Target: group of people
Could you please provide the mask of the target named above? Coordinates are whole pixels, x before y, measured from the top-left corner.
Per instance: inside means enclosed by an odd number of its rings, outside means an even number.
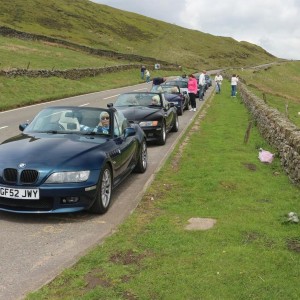
[[[190,111],[196,111],[196,101],[197,93],[199,96],[199,100],[202,101],[204,100],[205,87],[206,83],[205,74],[206,76],[206,70],[203,70],[200,75],[198,81],[192,73],[188,77],[188,88],[190,100],[191,107]],[[231,97],[236,97],[237,91],[237,84],[239,80],[239,75],[233,74],[231,78]],[[216,93],[219,94],[221,93],[221,87],[223,79],[222,75],[218,72],[214,78],[216,85]],[[145,66],[141,66],[141,78],[148,83],[150,82],[150,73],[148,69],[147,70]],[[157,77],[153,79],[153,85],[159,85],[167,80],[165,77]],[[186,79],[186,73],[181,77]],[[197,91],[199,86],[199,92]]]
[[[235,74],[233,74],[230,81],[231,83],[231,97],[236,97],[237,91],[237,85],[239,80],[239,76]],[[215,75],[216,88],[216,92],[217,94],[221,93],[221,87],[223,79],[222,75],[219,73],[217,73],[216,77]]]

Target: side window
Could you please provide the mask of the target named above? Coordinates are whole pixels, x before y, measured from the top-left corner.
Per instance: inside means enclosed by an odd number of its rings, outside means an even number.
[[[129,125],[127,120],[121,111],[116,111],[118,112],[115,112],[114,126],[115,130],[114,135],[117,136],[121,136],[123,133],[125,128],[129,127],[131,125]]]
[[[169,103],[165,98],[163,94],[160,96],[162,96],[162,100],[163,106],[164,108],[168,108],[168,105]]]
[[[118,121],[120,121],[117,116],[117,114],[115,114],[114,119],[114,136],[117,137],[121,135],[122,133],[120,126],[120,122]]]

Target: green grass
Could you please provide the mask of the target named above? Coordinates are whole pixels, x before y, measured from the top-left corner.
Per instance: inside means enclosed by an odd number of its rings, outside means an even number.
[[[146,56],[184,66],[189,66],[195,69],[240,66],[251,66],[278,60],[259,46],[245,42],[239,42],[229,37],[220,37],[194,30],[188,29],[133,13],[120,10],[86,0],[16,0],[12,1],[2,0],[0,4],[0,25],[9,27],[22,31],[44,35],[99,49],[110,50],[117,52]]]
[[[71,96],[106,90],[112,88],[131,85],[144,82],[140,78],[140,70],[138,69],[100,75],[95,77],[89,77],[79,80],[64,79],[55,77],[47,78],[36,78],[20,77],[12,78],[0,77],[0,87],[1,91],[0,98],[0,111],[2,111],[14,108],[53,100]],[[174,73],[174,71],[161,71],[157,70],[151,72],[152,79],[155,76],[160,76],[179,75]]]
[[[117,232],[98,246],[71,268],[66,270],[54,280],[38,291],[30,294],[25,299],[192,299],[298,299],[300,292],[298,281],[300,273],[299,256],[300,246],[299,225],[285,224],[285,214],[291,211],[300,212],[300,204],[298,200],[299,189],[290,183],[287,177],[283,172],[278,158],[270,165],[259,163],[258,152],[259,147],[273,151],[260,136],[256,128],[252,129],[248,143],[244,144],[244,136],[250,118],[239,98],[234,99],[230,97],[229,84],[224,81],[222,95],[215,95],[212,101],[207,103],[158,174],[135,211],[119,228]],[[184,228],[192,217],[213,218],[218,221],[212,229],[205,231],[188,231]]]
[[[288,116],[291,121],[298,126],[300,126],[300,117],[298,114],[300,111],[299,86],[300,82],[300,61],[295,61],[293,62],[283,63],[275,65],[259,70],[250,69],[241,71],[239,73],[241,77],[249,87],[252,92],[261,98],[265,98],[268,105],[275,108],[284,114],[288,111]],[[288,110],[286,110],[286,106],[288,106]]]
[[[121,60],[93,55],[78,51],[66,48],[56,44],[39,41],[27,41],[14,38],[9,38],[0,36],[0,53],[1,59],[0,68],[3,70],[9,70],[14,68],[25,69],[40,69],[53,70],[51,69],[61,70],[77,68],[96,68],[108,66],[129,64],[130,62],[125,60]]]

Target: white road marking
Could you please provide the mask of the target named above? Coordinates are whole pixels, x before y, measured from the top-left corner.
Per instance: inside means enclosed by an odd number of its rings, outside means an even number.
[[[4,127],[0,127],[0,131],[2,129],[8,128],[8,126],[2,126]]]
[[[133,90],[136,91],[147,90],[147,88],[142,88],[140,89]]]
[[[119,96],[121,94],[116,94],[118,95],[114,95],[109,97],[103,98],[105,100]]]

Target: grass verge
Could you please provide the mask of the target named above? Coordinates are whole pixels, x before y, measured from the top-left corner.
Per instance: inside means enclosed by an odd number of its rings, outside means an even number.
[[[0,77],[0,87],[1,91],[0,98],[0,111],[2,111],[10,109],[38,103],[45,102],[66,97],[101,91],[113,88],[132,85],[144,82],[140,78],[140,70],[130,70],[105,74],[94,77],[87,77],[83,79],[77,80],[66,79],[54,77],[48,78],[36,78],[20,77],[12,78]],[[173,71],[153,70],[151,73],[151,78],[158,76],[166,76],[177,75]]]
[[[252,129],[248,143],[244,144],[244,136],[248,124],[249,116],[239,98],[230,98],[229,83],[224,82],[222,94],[215,95],[212,101],[207,102],[164,166],[159,172],[134,213],[118,228],[118,232],[106,239],[104,243],[96,247],[71,268],[67,269],[53,281],[38,291],[28,295],[26,299],[193,299],[298,299],[300,294],[299,279],[300,244],[299,225],[286,223],[285,214],[291,211],[300,212],[300,204],[298,200],[299,189],[290,183],[281,168],[278,157],[269,165],[259,163],[257,150],[261,147],[272,151],[260,136],[256,128]],[[212,218],[217,221],[214,227],[209,230],[186,230],[189,218]]]

